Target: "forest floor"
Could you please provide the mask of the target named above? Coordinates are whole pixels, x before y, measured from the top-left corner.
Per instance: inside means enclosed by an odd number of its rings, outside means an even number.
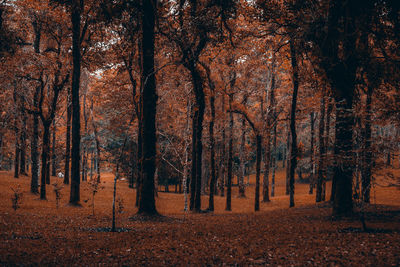
[[[363,231],[359,216],[335,221],[331,216],[331,208],[328,202],[315,204],[315,195],[308,195],[308,184],[296,184],[295,200],[296,207],[288,208],[289,199],[284,193],[284,173],[281,169],[277,174],[276,196],[267,203],[261,203],[261,212],[254,213],[254,177],[250,177],[250,185],[246,189],[247,198],[237,198],[237,188],[233,187],[232,212],[225,211],[225,197],[215,196],[215,213],[183,213],[183,194],[159,192],[156,206],[162,217],[150,220],[135,216],[136,209],[134,205],[135,190],[128,188],[126,181],[119,181],[117,188],[120,211],[117,215],[117,225],[119,232],[109,232],[111,221],[113,176],[109,174],[102,174],[102,187],[96,195],[93,216],[91,188],[86,182],[81,184],[81,207],[68,206],[69,186],[61,188],[61,200],[57,209],[53,185],[47,186],[48,201],[39,200],[39,195],[29,194],[30,180],[26,175],[15,180],[10,172],[0,171],[0,266],[32,266],[65,265],[85,266],[89,265],[170,266],[268,266],[400,266],[400,188],[391,186],[390,180],[379,178],[371,194],[372,204],[364,206],[366,222],[369,231]],[[21,205],[15,212],[12,208],[12,188],[19,186],[23,194]],[[400,178],[400,169],[394,169],[391,177]],[[204,195],[202,206],[207,209],[208,197]],[[62,183],[62,179],[52,177],[52,183]]]

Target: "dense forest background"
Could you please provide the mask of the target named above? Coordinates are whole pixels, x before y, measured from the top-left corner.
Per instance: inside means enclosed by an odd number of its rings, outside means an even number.
[[[395,0],[342,1],[338,0],[302,1],[293,0],[277,1],[184,1],[103,1],[79,0],[67,1],[1,0],[0,5],[0,169],[13,170],[15,178],[28,175],[31,180],[31,192],[47,199],[46,189],[56,178],[71,186],[69,202],[74,205],[80,204],[80,183],[100,183],[102,173],[113,172],[116,180],[125,178],[135,190],[138,213],[153,215],[157,213],[155,198],[158,190],[173,190],[184,195],[186,208],[198,212],[206,209],[214,211],[214,194],[226,197],[226,210],[232,210],[232,186],[237,186],[239,196],[254,198],[254,211],[260,210],[260,201],[267,202],[275,195],[275,175],[277,168],[286,168],[286,193],[290,196],[288,206],[295,207],[295,182],[308,183],[310,194],[315,194],[315,202],[332,201],[334,216],[352,214],[354,201],[370,202],[370,191],[376,181],[376,173],[388,168],[399,168],[400,132],[400,3]],[[246,191],[246,175],[256,173],[255,194],[250,196]],[[399,177],[388,174],[383,176],[392,186],[399,186]],[[209,194],[207,208],[200,200]],[[331,192],[327,192],[327,181],[332,181]]]

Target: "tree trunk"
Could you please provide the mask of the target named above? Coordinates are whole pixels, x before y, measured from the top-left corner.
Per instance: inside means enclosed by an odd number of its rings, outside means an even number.
[[[324,164],[325,172],[325,179],[323,180],[322,191],[322,201],[326,201],[326,182],[331,175],[332,171],[331,162],[329,158],[328,157],[328,153],[330,145],[330,124],[331,114],[333,109],[333,105],[329,96],[327,99],[327,104],[326,121],[326,125],[324,141],[325,147],[325,160]]]
[[[73,0],[71,7],[72,36],[72,55],[73,59],[72,82],[71,90],[72,94],[72,138],[71,161],[71,178],[70,203],[74,205],[78,205],[80,200],[80,129],[80,112],[79,93],[80,85],[81,63],[81,58],[80,37],[81,33],[80,29],[81,19],[81,9],[84,5],[82,0]]]
[[[310,140],[310,169],[311,167],[310,173],[310,177],[309,194],[313,194],[313,190],[315,181],[315,171],[314,152],[314,138],[315,134],[314,125],[315,120],[314,117],[315,113],[311,111],[310,116],[310,125],[311,129],[310,131],[311,135]]]
[[[70,179],[70,165],[71,145],[71,120],[72,114],[71,95],[71,91],[68,87],[67,106],[67,111],[66,132],[66,140],[65,161],[65,167],[64,184],[69,184]]]
[[[209,125],[210,147],[210,156],[211,176],[209,192],[209,205],[208,210],[210,211],[214,211],[214,199],[215,183],[216,179],[215,164],[215,145],[214,134],[215,112],[215,98],[214,91],[212,91],[211,94],[210,99],[211,119]]]
[[[56,128],[55,119],[53,119],[53,123],[52,140],[52,156],[51,160],[52,164],[52,176],[56,176],[56,164],[57,166],[56,159]]]
[[[227,187],[226,202],[226,206],[225,210],[230,211],[232,210],[231,206],[231,202],[232,182],[232,175],[233,155],[233,114],[231,111],[229,114],[229,133],[228,154],[228,168]],[[231,109],[232,104],[233,100],[233,93],[229,94],[229,108]]]
[[[363,132],[364,137],[363,138],[364,143],[363,150],[364,154],[362,170],[362,200],[367,203],[371,202],[370,201],[371,176],[372,174],[372,161],[371,138],[371,106],[373,89],[372,85],[368,85],[366,104],[365,128]]]
[[[286,148],[286,187],[285,194],[288,195],[289,195],[290,191],[290,161],[291,157],[290,152],[290,142],[291,144],[290,137],[290,120],[289,123],[287,127],[287,131]]]
[[[196,138],[197,140],[196,130],[197,126],[196,119],[198,116],[198,110],[195,110],[193,115],[192,124],[192,151],[191,168],[190,189],[190,210],[192,211],[194,208],[196,189],[196,176],[197,170],[196,172],[197,163],[197,159],[196,161],[197,155],[197,151],[196,153],[197,148],[196,143],[197,143]]]
[[[325,171],[325,142],[324,138],[325,120],[325,105],[326,99],[324,93],[321,100],[320,114],[319,129],[318,140],[319,138],[319,153],[318,170],[318,174],[316,188],[316,202],[321,202],[322,200],[322,193],[323,189],[322,187],[326,172]]]
[[[46,190],[48,167],[49,167],[48,163],[49,155],[50,135],[50,123],[47,121],[43,121],[43,130],[42,145],[41,166],[41,176],[40,195],[40,199],[45,200],[46,198]]]
[[[290,202],[290,207],[294,207],[294,193],[295,171],[297,164],[297,142],[296,127],[295,123],[296,119],[296,108],[298,89],[299,84],[298,73],[297,56],[293,40],[290,40],[291,62],[292,68],[293,74],[292,72],[293,86],[293,94],[291,106],[290,129],[291,134],[290,159],[290,176],[289,180]]]
[[[239,150],[240,163],[238,179],[239,189],[239,197],[244,199],[245,195],[244,177],[245,173],[245,141],[246,127],[245,120],[246,119],[242,118],[241,137],[240,152]]]
[[[225,127],[225,119],[224,116],[221,120],[223,125],[222,126],[222,144],[220,154],[220,180],[219,187],[221,196],[224,197],[225,193],[225,156],[226,152],[225,145],[226,140]],[[222,98],[221,104],[221,109],[223,116],[225,113],[225,96],[223,93]]]
[[[19,178],[19,170],[20,156],[19,139],[18,134],[18,130],[16,130],[16,136],[15,151],[14,168],[14,178]]]
[[[274,122],[273,133],[273,145],[272,164],[272,169],[271,188],[271,197],[274,197],[275,195],[275,179],[277,162],[276,155],[276,150],[277,132],[277,125],[276,121]],[[275,120],[276,120],[276,115],[274,115]]]
[[[260,191],[260,173],[261,157],[262,143],[262,139],[261,135],[257,134],[256,137],[256,147],[257,145],[256,154],[256,177],[255,196],[255,211],[259,211],[260,209],[260,199],[259,195]]]
[[[155,30],[156,8],[157,4],[155,0],[142,1],[142,6],[143,10],[141,19],[142,35],[141,49],[142,63],[141,69],[142,103],[140,112],[142,123],[142,143],[138,145],[142,146],[141,169],[141,183],[138,213],[149,215],[157,215],[155,203],[154,189],[154,180],[156,153],[156,124],[155,126],[157,100],[154,58]]]
[[[353,158],[352,144],[353,128],[353,121],[352,104],[353,96],[352,91],[342,90],[342,95],[336,96],[336,112],[335,135],[335,142],[334,146],[335,160],[334,175],[333,179],[335,180],[335,194],[333,204],[333,215],[336,216],[348,215],[352,213],[353,208],[352,195],[352,188],[353,168],[351,159]]]
[[[27,175],[26,168],[26,132],[27,118],[26,111],[24,105],[25,100],[24,96],[21,97],[22,105],[21,110],[22,126],[20,130],[20,174],[23,175]]]

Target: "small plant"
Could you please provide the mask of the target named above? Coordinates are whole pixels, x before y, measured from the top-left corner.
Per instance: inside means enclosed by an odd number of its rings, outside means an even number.
[[[104,188],[104,187],[100,185],[100,183],[98,179],[92,179],[88,184],[92,193],[92,205],[91,203],[92,209],[92,213],[93,217],[95,213],[94,211],[95,205],[95,196],[96,194],[99,190]]]
[[[63,186],[57,183],[54,183],[53,185],[53,189],[55,193],[56,197],[56,208],[58,209],[62,194],[61,191],[63,188]]]
[[[16,211],[20,206],[22,201],[23,193],[21,190],[21,188],[19,184],[16,188],[11,188],[11,189],[13,192],[13,194],[11,198],[12,204],[12,208]]]
[[[120,215],[121,214],[124,212],[124,201],[122,197],[118,197],[116,201],[117,205],[117,211]]]

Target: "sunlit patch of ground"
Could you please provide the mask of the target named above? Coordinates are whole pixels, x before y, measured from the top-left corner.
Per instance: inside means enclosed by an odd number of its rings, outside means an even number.
[[[296,207],[288,209],[289,200],[285,193],[285,175],[283,170],[278,170],[276,196],[271,198],[271,202],[261,204],[261,211],[254,214],[254,175],[250,180],[250,185],[246,189],[246,198],[238,198],[237,187],[233,187],[231,212],[225,211],[225,197],[215,196],[215,213],[192,214],[183,212],[183,194],[158,192],[157,209],[164,217],[158,220],[139,220],[130,218],[136,213],[135,202],[135,190],[128,188],[126,181],[119,181],[117,185],[117,195],[121,201],[122,213],[117,213],[117,227],[122,231],[115,233],[108,232],[111,224],[113,174],[102,174],[102,187],[95,196],[95,216],[92,215],[92,195],[90,187],[85,181],[81,185],[81,208],[68,206],[69,187],[65,186],[61,191],[62,196],[58,210],[52,184],[47,187],[48,200],[44,201],[29,193],[30,183],[29,177],[13,178],[10,172],[0,172],[0,265],[100,265],[150,265],[154,266],[177,265],[238,265],[242,266],[257,265],[342,265],[399,266],[400,260],[400,189],[386,184],[382,177],[377,177],[377,184],[371,194],[372,205],[364,206],[369,233],[364,233],[357,215],[353,218],[339,221],[333,220],[329,203],[315,204],[315,195],[308,195],[308,184],[296,184],[295,195]],[[11,206],[12,189],[19,184],[23,193],[21,207],[15,212]],[[202,198],[202,208],[206,209],[208,205],[208,196]],[[52,177],[52,182],[62,183],[62,179]],[[397,168],[392,175],[399,177],[400,172]],[[328,182],[327,189],[329,199],[330,186]]]

